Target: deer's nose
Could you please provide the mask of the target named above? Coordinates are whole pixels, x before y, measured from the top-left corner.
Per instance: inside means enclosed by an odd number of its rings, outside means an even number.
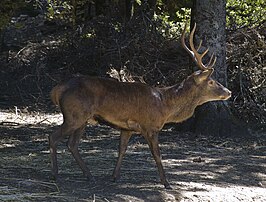
[[[226,93],[224,97],[223,95],[224,100],[226,100],[230,98],[232,93],[231,92],[230,90],[226,89]]]
[[[228,98],[231,97],[232,93],[229,89],[227,93],[228,93]]]

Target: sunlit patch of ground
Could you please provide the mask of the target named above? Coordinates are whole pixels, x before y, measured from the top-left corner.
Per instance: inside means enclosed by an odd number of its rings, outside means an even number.
[[[34,112],[33,113],[25,112],[24,113],[20,110],[16,108],[14,110],[10,111],[0,111],[0,121],[1,125],[10,125],[14,126],[19,125],[36,125],[41,124],[54,125],[58,125],[62,123],[63,117],[62,119],[62,114],[57,113],[51,114],[40,113]]]
[[[201,183],[190,182],[186,182],[184,183],[180,183],[185,191],[181,192],[183,197],[181,201],[207,201],[218,201],[227,202],[250,201],[261,201],[261,202],[266,200],[266,192],[265,194],[266,189],[258,186],[252,186],[250,187],[238,185],[226,185],[220,186],[215,184]]]
[[[51,177],[48,140],[48,135],[52,133],[62,121],[62,114],[31,113],[15,109],[8,111],[0,111],[0,201],[138,201],[181,201],[185,202],[196,201],[230,202],[239,201],[266,201],[266,138],[263,133],[250,139],[229,139],[205,137],[191,138],[189,134],[180,134],[170,128],[161,131],[160,139],[163,162],[172,190],[165,190],[158,180],[158,172],[145,140],[139,136],[132,137],[122,165],[121,180],[117,183],[112,182],[111,176],[117,156],[117,149],[119,142],[119,132],[105,126],[88,126],[79,147],[82,156],[95,178],[95,183],[89,182],[83,177],[82,173],[67,148],[65,142],[58,146],[59,182],[53,181]]]

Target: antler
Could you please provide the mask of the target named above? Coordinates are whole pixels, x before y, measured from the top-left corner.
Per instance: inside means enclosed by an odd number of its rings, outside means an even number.
[[[202,40],[201,40],[199,45],[197,49],[195,47],[193,42],[194,34],[196,27],[196,22],[193,29],[190,34],[189,41],[190,46],[191,50],[188,48],[185,42],[185,35],[187,24],[186,22],[185,27],[182,33],[181,39],[181,43],[184,49],[190,54],[192,58],[196,63],[201,70],[204,70],[209,69],[213,67],[216,61],[216,55],[215,58],[213,53],[210,59],[210,60],[207,65],[204,65],[202,61],[202,58],[206,55],[209,50],[209,48],[205,50],[202,54],[198,53],[199,50],[201,46],[202,42]]]

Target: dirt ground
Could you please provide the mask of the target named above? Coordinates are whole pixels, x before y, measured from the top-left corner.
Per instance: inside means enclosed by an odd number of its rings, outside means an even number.
[[[62,119],[61,114],[49,114],[31,113],[18,109],[14,110],[0,111],[0,201],[93,201],[97,202],[106,201],[213,201],[231,201],[266,201],[266,134],[254,134],[248,138],[220,138],[194,137],[190,134],[176,132],[169,126],[161,132],[160,139],[163,162],[172,190],[166,190],[159,182],[157,168],[146,143],[141,136],[136,136],[131,139],[130,144],[122,165],[121,180],[115,183],[111,181],[111,174],[116,162],[119,132],[105,126],[88,126],[79,147],[82,155],[95,178],[95,183],[86,181],[81,172],[67,148],[65,143],[60,144],[58,151],[59,172],[60,181],[54,182],[51,178],[48,144],[48,135],[53,132]]]

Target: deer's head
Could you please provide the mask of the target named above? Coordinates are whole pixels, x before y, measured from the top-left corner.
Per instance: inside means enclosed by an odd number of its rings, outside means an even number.
[[[221,84],[213,79],[211,77],[214,71],[213,66],[214,66],[216,61],[216,56],[215,58],[213,53],[208,63],[207,64],[203,64],[202,59],[207,53],[209,49],[206,50],[202,53],[201,54],[198,52],[201,46],[202,42],[202,39],[197,49],[195,47],[193,42],[194,34],[196,27],[196,22],[194,26],[194,27],[190,34],[189,40],[189,44],[191,49],[189,49],[185,42],[185,36],[186,24],[181,37],[181,43],[184,49],[188,52],[199,68],[200,70],[196,71],[186,80],[194,83],[195,88],[197,88],[199,92],[200,99],[199,100],[200,104],[210,101],[219,100],[226,100],[231,97],[231,92]]]

